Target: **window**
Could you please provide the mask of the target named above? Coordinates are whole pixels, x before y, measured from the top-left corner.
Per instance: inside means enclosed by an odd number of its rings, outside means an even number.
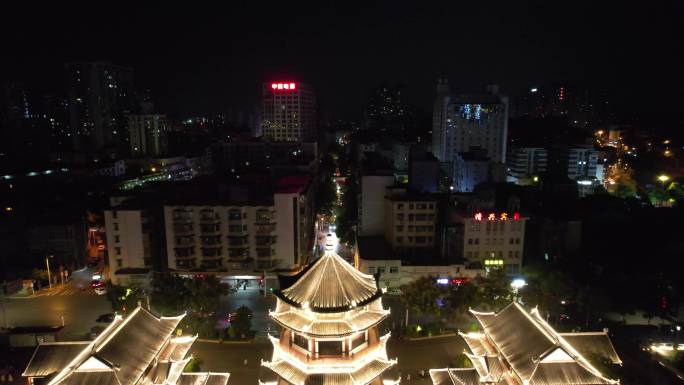
[[[408,219],[410,220],[408,221],[413,221],[415,216],[414,214],[409,214]]]
[[[115,235],[114,237],[115,243],[119,243],[120,241],[120,237],[119,235]]]
[[[422,236],[418,236],[414,238],[417,244],[422,244],[426,243],[426,237]]]
[[[415,226],[411,225],[408,226],[408,231],[411,232],[413,232],[415,228]]]
[[[519,251],[515,251],[515,258],[519,258]]]
[[[393,274],[395,274],[399,273],[399,267],[393,266],[391,268],[390,266],[389,272]]]
[[[403,239],[403,237],[399,236],[397,237],[396,238],[396,243],[402,243]]]
[[[352,338],[351,343],[351,350],[353,350],[360,346],[366,342],[366,334],[365,332],[361,332],[360,334],[355,337]]]
[[[118,215],[117,211],[116,210],[112,210],[112,218],[116,219]]]
[[[318,341],[318,352],[320,356],[340,356],[343,354],[342,343],[341,341]]]
[[[374,274],[375,272],[375,267],[371,267],[373,266],[369,267],[368,268],[368,273],[370,274]]]
[[[427,207],[427,205],[423,203],[419,204],[417,204],[417,208],[421,210],[425,210]]]
[[[468,244],[471,245],[473,244],[473,239],[471,238],[468,239]]]
[[[509,239],[509,244],[514,244],[514,239],[512,238]]]
[[[403,203],[398,203],[396,206],[397,209],[399,210],[403,209],[403,205],[404,207]]]
[[[385,267],[377,267],[377,273],[385,273]]]
[[[121,255],[121,247],[115,247],[115,251],[116,255]]]
[[[432,243],[433,241],[433,237],[428,237],[426,238],[428,243]]]
[[[479,245],[479,238],[475,238],[475,240],[474,240],[476,245]]]
[[[396,215],[397,220],[403,221],[402,220],[404,219],[404,214],[402,213]]]
[[[117,261],[117,267],[121,268],[123,265],[123,261],[124,260],[120,259],[115,260]]]
[[[516,238],[515,244],[518,245],[516,244],[520,244],[520,238]]]
[[[245,225],[243,225],[242,228],[243,231],[247,231],[247,226]]]
[[[427,216],[426,214],[416,214],[415,219],[418,221],[422,221],[426,220]]]
[[[414,209],[414,204],[412,203],[409,204],[409,209],[412,210]]]
[[[119,224],[116,222],[114,222],[113,225],[115,231],[118,231],[119,229]]]
[[[434,206],[431,202],[428,206],[429,209],[433,209],[434,207]]]
[[[469,251],[466,253],[466,257],[469,259],[472,258],[473,254],[471,251]]]
[[[508,253],[508,258],[512,258],[513,256],[513,252],[509,250]]]
[[[403,231],[403,225],[397,225],[396,227],[396,231],[399,232]]]
[[[411,243],[413,242],[414,238],[415,237],[409,236],[408,237],[408,242]]]

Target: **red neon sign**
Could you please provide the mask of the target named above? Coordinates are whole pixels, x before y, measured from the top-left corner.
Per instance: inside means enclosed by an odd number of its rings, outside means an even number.
[[[476,212],[474,215],[474,220],[478,221],[482,221],[485,217],[483,213],[481,212]],[[507,221],[509,218],[509,214],[505,212],[503,212],[499,214],[498,220],[503,221]],[[495,213],[489,213],[486,217],[487,221],[492,221],[497,220],[497,217]],[[520,220],[520,216],[519,212],[514,212],[512,217],[514,221],[518,221]]]
[[[296,88],[296,83],[292,82],[285,83],[279,82],[281,83],[271,83],[271,88],[274,90],[295,90]]]

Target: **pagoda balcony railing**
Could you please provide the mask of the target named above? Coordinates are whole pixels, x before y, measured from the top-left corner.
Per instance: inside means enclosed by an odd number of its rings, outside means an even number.
[[[345,352],[344,354],[331,356],[325,355],[315,357],[316,353],[307,352],[302,348],[291,346],[281,338],[278,343],[279,349],[292,357],[292,358],[311,366],[319,366],[341,364],[349,364],[355,361],[363,360],[379,354],[381,350],[386,349],[385,344],[377,340],[366,347],[354,353]],[[389,338],[389,333],[381,338],[381,340]]]

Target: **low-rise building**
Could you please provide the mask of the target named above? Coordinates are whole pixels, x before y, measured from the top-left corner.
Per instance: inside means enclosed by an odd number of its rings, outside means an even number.
[[[385,227],[384,236],[394,250],[403,250],[417,248],[423,249],[428,248],[433,248],[435,244],[435,238],[438,208],[438,200],[435,194],[426,194],[414,193],[403,187],[388,187],[385,191],[384,205]]]

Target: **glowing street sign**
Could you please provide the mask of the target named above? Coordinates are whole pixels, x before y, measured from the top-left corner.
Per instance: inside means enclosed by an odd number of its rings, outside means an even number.
[[[290,83],[271,83],[271,86],[272,90],[295,90],[296,88],[296,83],[292,82],[288,82]]]
[[[498,219],[496,213],[491,213],[487,214],[487,217],[486,217],[488,221],[496,221],[494,220],[506,221],[509,219],[509,215],[507,212],[503,212],[499,214]],[[478,221],[482,221],[484,217],[484,215],[482,212],[478,212],[474,214],[474,220]],[[520,215],[518,212],[514,212],[512,217],[513,217],[514,222],[520,220]]]

